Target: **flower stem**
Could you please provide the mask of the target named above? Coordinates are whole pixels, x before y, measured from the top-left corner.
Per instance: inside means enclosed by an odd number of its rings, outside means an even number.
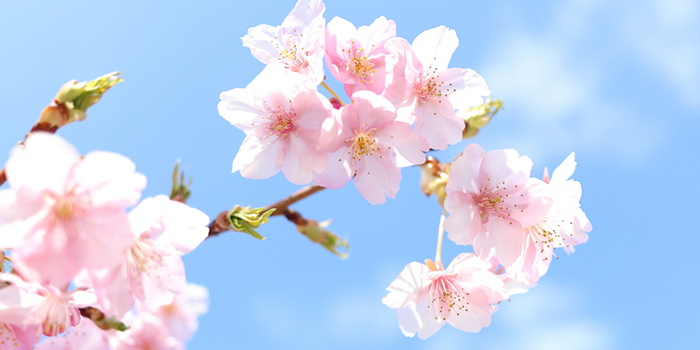
[[[444,267],[441,258],[442,245],[443,241],[444,231],[444,223],[446,215],[446,210],[443,208],[442,214],[440,219],[438,235],[437,247],[436,254],[435,263],[438,269],[442,270]]]
[[[339,101],[342,106],[346,105],[345,104],[336,92],[328,85],[327,85],[324,80],[321,84],[329,93]]]

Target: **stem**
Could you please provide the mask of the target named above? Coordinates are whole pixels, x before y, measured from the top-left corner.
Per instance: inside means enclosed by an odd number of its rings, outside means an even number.
[[[339,101],[342,106],[346,105],[345,104],[336,92],[330,88],[331,87],[324,82],[326,81],[322,81],[321,84],[329,93]]]
[[[444,207],[442,213],[440,220],[439,226],[437,246],[436,253],[435,263],[438,269],[444,269],[441,258],[442,245],[443,241],[444,229],[444,223],[446,215],[446,210]]]
[[[271,209],[275,208],[277,210],[270,216],[276,216],[283,215],[289,206],[314,194],[326,188],[324,187],[313,185],[309,185],[294,193],[288,197],[271,205],[268,206],[267,209]]]
[[[312,185],[308,185],[284,199],[267,206],[267,210],[275,208],[277,210],[270,216],[275,216],[284,215],[289,220],[298,225],[299,223],[295,221],[299,214],[289,209],[289,206],[318,192],[326,188],[324,187]],[[209,233],[208,238],[229,230],[228,215],[229,211],[221,211],[209,226]],[[302,216],[301,220],[304,220]]]

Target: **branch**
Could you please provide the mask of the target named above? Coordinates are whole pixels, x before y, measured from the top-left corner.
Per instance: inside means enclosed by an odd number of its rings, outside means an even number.
[[[308,185],[282,200],[272,204],[266,207],[266,210],[276,209],[271,216],[285,215],[286,218],[297,225],[299,224],[293,219],[293,211],[289,211],[289,206],[312,195],[326,188],[324,187],[312,185]],[[230,225],[228,217],[229,211],[221,211],[209,226],[209,234],[207,238],[212,237],[229,230],[229,225]]]

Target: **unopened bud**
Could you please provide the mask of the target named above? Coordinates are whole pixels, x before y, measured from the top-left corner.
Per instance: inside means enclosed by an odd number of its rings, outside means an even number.
[[[465,128],[463,131],[463,139],[471,138],[477,135],[478,132],[489,123],[491,118],[496,115],[499,110],[503,108],[503,102],[500,98],[492,101],[490,95],[485,102],[485,103],[467,108],[457,111],[457,115],[465,121]]]
[[[104,93],[117,83],[123,81],[120,76],[120,72],[113,72],[97,78],[91,81],[78,83],[76,80],[69,81],[61,87],[53,102],[42,112],[39,122],[48,123],[53,126],[60,127],[64,126],[72,122],[85,120],[87,116],[87,109],[99,101]]]
[[[328,99],[334,109],[338,110],[339,109],[342,107],[342,103],[339,99],[335,97],[332,97]]]
[[[423,192],[428,196],[434,194],[442,207],[447,194],[445,188],[449,179],[450,163],[441,163],[435,158],[431,156],[428,156],[424,164],[420,165],[421,177],[420,186]]]
[[[185,203],[191,194],[190,189],[192,183],[192,179],[190,178],[186,185],[185,180],[184,171],[179,172],[179,159],[175,165],[172,178],[173,182],[173,186],[171,192],[170,199],[178,202]]]
[[[230,225],[230,229],[234,231],[246,233],[260,240],[266,239],[256,231],[254,229],[267,222],[269,217],[276,209],[274,208],[267,210],[264,207],[253,209],[249,207],[242,207],[237,205],[229,212],[228,217]]]
[[[311,219],[307,219],[305,223],[301,225],[297,225],[297,230],[312,241],[319,244],[329,251],[342,259],[346,259],[349,255],[349,250],[350,248],[348,242],[344,239],[333,233],[325,229],[330,225],[331,220],[327,220],[323,222],[319,223],[315,220]]]

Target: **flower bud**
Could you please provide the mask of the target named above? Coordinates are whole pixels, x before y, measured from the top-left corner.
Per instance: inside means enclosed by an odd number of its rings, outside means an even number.
[[[266,211],[264,207],[253,209],[249,207],[242,207],[237,205],[229,212],[228,217],[230,224],[229,228],[233,231],[247,233],[260,240],[264,240],[265,238],[253,229],[260,227],[260,225],[268,222],[268,218],[275,210],[274,208]]]
[[[43,110],[39,122],[47,123],[52,126],[61,127],[75,121],[81,121],[86,119],[86,113],[87,109],[99,101],[104,93],[117,83],[123,81],[120,76],[120,72],[113,72],[97,78],[91,81],[78,83],[75,79],[64,84],[60,89],[53,102]]]
[[[420,165],[421,177],[420,186],[423,192],[428,196],[434,193],[440,205],[443,206],[446,195],[445,187],[449,179],[450,163],[441,163],[435,158],[431,156],[427,156],[425,164]]]
[[[173,178],[173,185],[170,196],[170,199],[178,202],[185,203],[191,194],[190,189],[192,183],[192,179],[190,178],[186,185],[185,183],[184,172],[185,171],[179,172],[179,160],[175,164],[172,180]]]
[[[477,135],[478,131],[487,125],[492,117],[504,106],[501,99],[491,101],[491,96],[489,96],[485,102],[485,103],[467,108],[457,111],[457,115],[465,121],[465,128],[463,131],[463,139],[471,138]]]
[[[315,220],[311,219],[307,219],[304,224],[297,225],[297,230],[308,238],[313,242],[318,243],[329,251],[342,259],[346,259],[349,255],[349,244],[346,240],[327,230],[325,228],[330,225],[331,220],[327,220],[323,222],[319,223]],[[345,252],[338,251],[342,248]]]

